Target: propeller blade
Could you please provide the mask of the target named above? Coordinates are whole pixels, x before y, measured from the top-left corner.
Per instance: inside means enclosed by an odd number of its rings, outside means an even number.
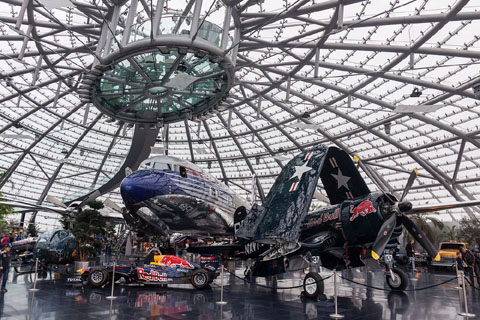
[[[89,194],[78,206],[80,208],[84,206],[87,203],[94,200],[98,197],[102,195],[101,194],[98,190],[95,190],[95,191]]]
[[[372,257],[376,260],[378,260],[382,254],[386,246],[390,239],[396,225],[397,219],[397,214],[392,214],[389,218],[385,220],[378,233],[376,239],[372,248]]]
[[[57,198],[53,196],[49,195],[47,195],[46,200],[47,201],[53,204],[54,204],[59,207],[66,208],[67,208],[67,206]]]
[[[414,168],[410,175],[408,180],[401,197],[400,202],[402,202],[405,198],[413,184],[417,176],[418,172],[419,171],[415,168]]]
[[[433,256],[435,261],[440,261],[440,256],[438,253],[437,249],[435,247],[426,236],[424,232],[417,227],[413,221],[409,218],[405,216],[402,216],[402,223],[404,226],[408,231],[414,238],[427,252],[432,258]]]
[[[444,210],[456,208],[468,207],[473,206],[479,206],[480,204],[480,200],[474,200],[472,201],[456,202],[450,203],[431,205],[416,206],[410,210],[406,212],[407,214],[418,213],[425,213]]]
[[[119,206],[109,198],[108,198],[103,202],[104,204],[104,205],[112,209],[117,212],[122,213],[122,208]]]

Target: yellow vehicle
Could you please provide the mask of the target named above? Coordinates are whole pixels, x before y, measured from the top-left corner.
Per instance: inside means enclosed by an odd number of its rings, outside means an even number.
[[[456,255],[459,250],[462,246],[467,246],[468,244],[464,242],[452,241],[447,242],[440,242],[438,253],[440,257],[440,261],[432,261],[430,266],[441,268],[455,269]]]

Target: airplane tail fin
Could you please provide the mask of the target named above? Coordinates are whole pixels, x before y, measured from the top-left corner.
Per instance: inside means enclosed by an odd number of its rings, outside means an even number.
[[[367,195],[370,191],[364,180],[361,176],[357,168],[348,153],[336,147],[329,147],[326,155],[324,164],[321,169],[321,174],[320,176],[331,205],[341,203],[345,200]]]

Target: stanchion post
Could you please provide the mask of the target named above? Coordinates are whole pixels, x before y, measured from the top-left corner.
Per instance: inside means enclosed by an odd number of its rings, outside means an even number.
[[[456,289],[460,289],[461,287],[461,276],[460,276],[457,263],[455,263],[455,267],[457,278],[457,286],[453,288]]]
[[[465,280],[464,273],[465,272],[461,271],[459,272],[462,280],[462,287],[464,304],[465,308],[465,312],[461,312],[457,314],[464,317],[475,317],[475,314],[469,313],[468,310],[468,305],[466,291]]]
[[[111,295],[106,297],[106,299],[112,300],[117,298],[118,297],[114,296],[114,291],[115,275],[116,261],[114,261],[113,266],[112,278],[111,283],[112,281],[111,291]]]
[[[221,305],[225,305],[228,303],[225,301],[223,301],[223,297],[224,285],[224,267],[222,262],[221,267],[221,297],[220,301],[217,301],[216,304]]]
[[[335,313],[329,315],[329,317],[336,319],[339,319],[344,318],[344,315],[338,314],[338,308],[337,289],[337,274],[335,270],[333,275],[334,279],[334,297]]]
[[[28,289],[28,291],[33,292],[39,291],[38,287],[37,289],[36,286],[37,279],[38,267],[38,258],[36,258],[35,263],[35,271],[34,280],[34,284],[33,288]]]

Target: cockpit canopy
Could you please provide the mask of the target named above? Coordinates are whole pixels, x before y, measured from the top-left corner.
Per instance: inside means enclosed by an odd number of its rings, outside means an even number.
[[[139,166],[139,170],[147,170],[151,169],[166,170],[175,171],[186,174],[187,168],[196,172],[203,173],[203,170],[199,167],[193,164],[178,158],[167,156],[156,156],[158,157],[153,157],[143,161]]]

